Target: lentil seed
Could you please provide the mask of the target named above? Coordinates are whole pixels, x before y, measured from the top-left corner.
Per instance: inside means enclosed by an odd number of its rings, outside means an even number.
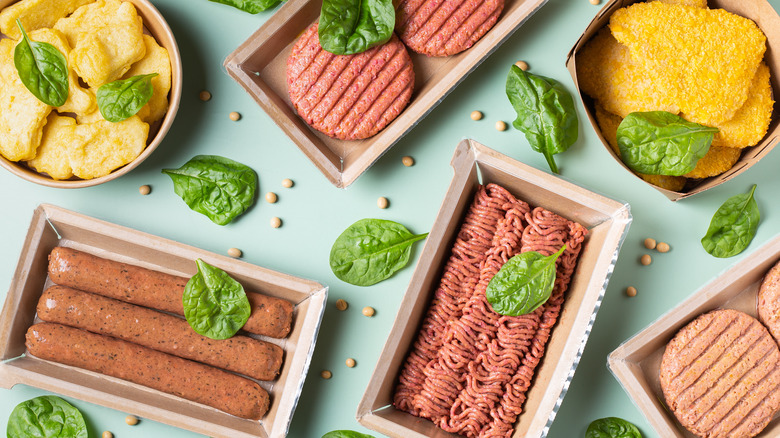
[[[348,307],[348,302],[342,299],[338,299],[336,302],[336,308],[340,311],[345,311]]]
[[[470,118],[475,121],[481,120],[483,117],[483,113],[480,111],[474,110],[476,111],[472,111],[470,115]]]
[[[664,253],[670,251],[670,245],[664,242],[659,242],[656,248],[659,252]]]
[[[402,158],[402,162],[404,166],[409,167],[413,166],[415,163],[414,159],[410,156],[405,156]]]
[[[242,256],[242,252],[240,249],[233,247],[234,248],[230,248],[227,250],[227,254],[231,257],[238,258]]]
[[[640,260],[641,264],[646,266],[651,264],[652,263],[652,259],[650,255],[649,254],[645,254],[641,256]]]
[[[499,131],[505,131],[507,128],[507,124],[503,121],[500,120],[495,123],[495,129]]]
[[[265,198],[268,203],[276,203],[278,199],[277,195],[273,192],[268,192],[267,194],[266,192]]]
[[[635,287],[631,286],[627,287],[625,292],[627,296],[632,297],[633,297],[637,295],[637,290]]]
[[[143,185],[139,187],[139,193],[144,196],[150,194],[151,190],[151,187],[148,185]]]
[[[364,316],[371,317],[375,314],[375,309],[369,306],[367,306],[362,309],[362,313]]]
[[[351,368],[356,366],[356,362],[355,359],[351,358],[347,358],[345,362],[347,366]]]
[[[230,120],[235,121],[236,121],[240,120],[241,116],[240,113],[234,111],[229,114],[229,116]]]
[[[651,249],[651,250],[656,248],[656,240],[651,238],[646,238],[644,241],[644,245],[647,249]]]

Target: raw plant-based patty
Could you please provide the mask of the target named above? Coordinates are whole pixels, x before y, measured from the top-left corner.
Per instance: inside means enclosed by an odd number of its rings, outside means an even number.
[[[667,404],[683,426],[698,436],[710,438],[721,437],[734,437],[747,438],[755,436],[763,430],[780,407],[780,350],[764,326],[756,319],[742,312],[730,309],[720,309],[702,315],[681,329],[667,346],[661,363],[660,382]]]
[[[763,280],[758,293],[758,300],[757,307],[759,319],[769,330],[771,334],[776,340],[780,340],[780,261],[768,271]]]
[[[376,134],[395,118],[409,102],[414,85],[414,72],[411,60],[403,44],[395,35],[385,44],[356,55],[334,55],[324,50],[319,43],[318,23],[314,23],[296,42],[287,63],[287,81],[291,102],[303,120],[314,128],[332,137],[344,140],[355,140],[367,138]]]
[[[496,22],[504,6],[504,0],[401,0],[396,7],[396,29],[401,39],[408,47],[416,52],[430,56],[449,56],[466,50],[479,40]]]

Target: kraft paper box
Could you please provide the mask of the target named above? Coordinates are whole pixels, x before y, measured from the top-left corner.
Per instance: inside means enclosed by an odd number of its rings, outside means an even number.
[[[327,296],[327,289],[318,283],[294,277],[230,258],[92,218],[50,205],[40,205],[35,211],[0,318],[0,386],[10,388],[17,384],[24,384],[132,414],[213,437],[237,438],[285,436],[298,400],[311,359]],[[288,300],[295,304],[292,331],[286,339],[258,338],[281,346],[284,351],[284,361],[279,376],[272,382],[257,382],[269,392],[271,399],[269,410],[261,421],[241,419],[213,408],[122,380],[25,355],[25,332],[36,320],[36,305],[43,290],[53,283],[47,276],[48,255],[55,246],[70,247],[102,257],[189,278],[197,271],[195,260],[199,258],[226,271],[248,290]]]
[[[764,61],[770,68],[773,93],[775,99],[780,95],[780,86],[778,80],[780,73],[780,38],[780,17],[766,0],[708,0],[708,4],[711,9],[721,8],[754,21],[767,37]],[[772,150],[780,137],[780,108],[775,104],[771,123],[763,140],[753,147],[744,150],[740,159],[730,170],[718,176],[700,180],[691,186],[684,188],[685,192],[677,192],[666,190],[651,184],[646,183],[673,201],[691,196],[721,184],[744,172]],[[614,11],[637,2],[636,0],[612,0],[607,2],[590,24],[567,56],[566,65],[578,89],[579,89],[576,67],[578,53],[582,48],[599,30],[608,25],[610,17]],[[615,155],[601,133],[595,118],[595,111],[592,99],[580,91],[579,93],[585,107],[587,117],[609,154],[623,166],[628,173],[627,178],[639,178]]]
[[[622,344],[608,356],[608,365],[610,370],[639,409],[645,416],[658,435],[663,437],[694,438],[695,436],[684,428],[666,406],[660,384],[660,363],[667,344],[679,330],[700,315],[719,308],[737,309],[757,318],[757,293],[763,277],[780,259],[780,235],[710,282],[636,335]],[[780,419],[777,415],[757,437],[768,438],[780,435]]]
[[[394,408],[392,402],[400,370],[413,343],[442,274],[442,270],[467,210],[480,184],[497,183],[533,207],[542,207],[585,226],[589,231],[559,318],[548,343],[546,352],[533,380],[521,415],[516,423],[513,438],[546,436],[548,426],[553,420],[580,358],[605,291],[622,243],[632,219],[628,205],[602,196],[506,157],[472,140],[464,140],[457,146],[452,162],[455,174],[430,232],[390,333],[357,411],[357,419],[365,426],[393,438],[458,437],[435,427],[430,421],[416,417]]]
[[[308,126],[298,115],[290,102],[286,79],[286,64],[293,45],[300,34],[319,18],[322,0],[289,0],[262,26],[230,55],[224,62],[228,74],[246,90],[335,187],[344,188],[350,185],[394,144],[423,118],[459,83],[498,47],[535,12],[545,4],[548,0],[507,0],[497,23],[486,35],[466,51],[447,57],[430,57],[408,50],[414,66],[415,84],[410,103],[395,120],[375,136],[363,140],[347,141],[331,138]]]

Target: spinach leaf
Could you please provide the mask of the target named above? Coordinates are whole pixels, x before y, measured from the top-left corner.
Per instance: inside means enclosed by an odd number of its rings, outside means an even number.
[[[714,215],[705,236],[701,240],[702,245],[709,254],[719,258],[727,258],[741,253],[750,243],[755,236],[760,218],[760,213],[754,197],[756,186],[754,184],[749,193],[736,195],[726,200],[719,208]]]
[[[623,419],[616,417],[608,417],[606,418],[598,419],[592,422],[587,429],[586,434],[586,438],[642,438],[640,431],[635,425]]]
[[[374,284],[387,278],[407,264],[410,256],[412,244],[426,237],[428,233],[414,235],[402,225],[393,221],[377,219],[362,219],[349,226],[336,240],[331,248],[329,264],[334,274],[341,280],[354,285],[367,286]]]
[[[502,315],[517,316],[527,314],[532,312],[547,301],[551,295],[556,277],[556,260],[565,249],[565,244],[558,252],[549,256],[545,256],[535,251],[530,251],[518,254],[508,260],[490,281],[486,290],[486,296],[494,311]]]
[[[617,132],[617,140],[624,163],[634,171],[645,174],[679,176],[689,173],[696,167],[696,163],[707,153],[717,129],[690,122],[674,114],[662,111],[636,112],[628,114],[619,125]]]
[[[49,438],[88,438],[88,433],[84,419],[79,410],[61,398],[49,395],[44,395],[22,402],[13,409],[8,420],[7,433],[7,438],[26,438],[30,437]]]
[[[55,46],[44,42],[37,42],[30,40],[18,18],[16,22],[20,29],[23,38],[14,49],[14,64],[21,81],[30,92],[43,103],[56,107],[63,105],[67,100],[69,92],[67,59]]]
[[[277,5],[283,1],[281,0],[209,0],[213,2],[228,5],[249,13],[254,14],[264,11]]]
[[[318,33],[320,43],[324,50],[339,55],[345,55],[361,53],[375,46],[385,43],[391,38],[395,24],[395,11],[392,0],[323,0],[319,22]]]
[[[371,435],[361,433],[350,430],[337,430],[329,432],[322,436],[322,438],[376,438]]]
[[[198,272],[190,278],[185,287],[183,295],[183,303],[185,318],[195,332],[212,339],[226,339],[232,337],[247,321],[251,312],[251,306],[242,285],[231,277],[225,272],[198,259],[196,261]]]
[[[223,157],[211,155],[199,155],[194,157],[178,169],[163,169],[162,172],[169,175],[173,181],[176,194],[180,196],[191,209],[205,215],[215,223],[222,225],[227,224],[245,211],[253,204],[257,187],[257,175],[252,169],[245,165]]]
[[[578,139],[578,119],[573,100],[571,96],[560,83],[552,79],[527,73],[513,64],[507,78],[506,87],[506,93],[517,114],[517,119],[513,122],[513,126],[524,133],[533,150],[543,154],[552,172],[559,173],[553,155],[564,152]]]
[[[114,81],[100,86],[96,94],[98,107],[104,119],[110,122],[120,122],[134,115],[151,99],[154,90],[152,84],[151,79],[159,74],[152,72],[151,74],[137,75],[127,79]]]

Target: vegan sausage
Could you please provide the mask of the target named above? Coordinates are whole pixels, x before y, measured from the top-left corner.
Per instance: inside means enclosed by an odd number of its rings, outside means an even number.
[[[38,358],[65,364],[125,380],[212,407],[242,418],[258,420],[267,412],[269,404],[269,394],[255,382],[246,378],[202,364],[184,359],[124,341],[74,328],[52,323],[40,323],[29,327],[26,336],[26,344],[29,354]]]
[[[244,336],[237,335],[225,340],[215,340],[199,335],[183,319],[157,311],[101,296],[61,286],[53,286],[44,291],[39,301],[37,309],[38,317],[43,321],[62,324],[121,339],[159,351],[239,373],[260,380],[273,380],[278,373],[282,363],[283,351],[279,346]]]
[[[123,301],[184,316],[182,297],[188,279],[128,264],[110,260],[70,248],[55,247],[49,256],[49,275],[53,282],[57,284],[105,296]],[[293,304],[285,300],[251,292],[246,293],[252,308],[252,314],[243,329],[251,333],[278,338],[286,337],[291,329],[293,310]]]

